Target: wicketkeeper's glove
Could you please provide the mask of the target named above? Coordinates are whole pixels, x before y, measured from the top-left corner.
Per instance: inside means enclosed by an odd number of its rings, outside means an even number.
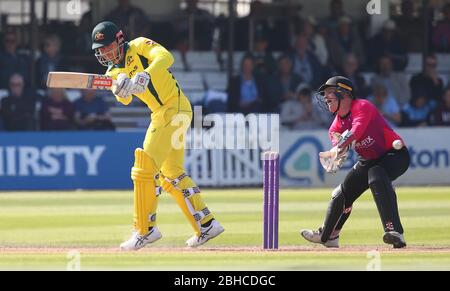
[[[333,174],[337,172],[343,165],[348,158],[350,150],[354,147],[355,142],[345,147],[340,147],[347,139],[351,137],[352,133],[347,130],[342,135],[336,134],[335,138],[338,140],[337,145],[330,150],[325,152],[320,152],[319,157],[321,164],[326,171]]]

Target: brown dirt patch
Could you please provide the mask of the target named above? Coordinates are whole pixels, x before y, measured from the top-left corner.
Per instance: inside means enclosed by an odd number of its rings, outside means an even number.
[[[404,249],[395,250],[388,246],[350,246],[337,249],[329,249],[321,247],[292,246],[288,247],[282,247],[278,250],[264,250],[259,247],[202,247],[194,249],[175,247],[147,247],[138,251],[138,253],[190,253],[194,252],[209,253],[244,253],[248,252],[261,253],[315,253],[319,254],[328,253],[365,253],[371,251],[379,251],[383,253],[450,253],[450,246],[411,246]],[[34,247],[0,247],[0,254],[65,254],[71,251],[76,251],[87,254],[114,254],[125,253],[114,247],[66,247],[62,248]]]

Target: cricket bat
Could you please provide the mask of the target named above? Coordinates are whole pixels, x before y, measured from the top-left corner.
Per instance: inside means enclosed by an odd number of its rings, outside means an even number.
[[[50,88],[82,89],[109,90],[114,86],[116,82],[111,77],[103,75],[85,73],[67,72],[49,72],[47,80],[47,87]]]

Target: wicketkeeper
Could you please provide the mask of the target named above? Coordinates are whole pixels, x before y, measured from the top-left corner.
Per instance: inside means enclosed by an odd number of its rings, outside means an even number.
[[[186,242],[189,247],[196,247],[219,235],[224,230],[207,207],[202,199],[199,189],[192,179],[185,173],[184,164],[184,136],[192,121],[192,110],[190,102],[181,89],[176,80],[169,70],[174,61],[173,56],[164,47],[149,39],[141,37],[126,43],[123,33],[112,22],[102,22],[95,27],[92,33],[92,47],[99,62],[103,65],[108,67],[106,74],[118,82],[112,90],[118,101],[125,105],[129,104],[135,96],[146,104],[151,111],[151,124],[146,134],[143,147],[135,150],[135,162],[131,172],[131,177],[134,183],[134,230],[131,238],[120,245],[122,250],[137,250],[161,238],[161,234],[158,229],[156,216],[158,201],[158,197],[161,193],[161,189],[171,194],[195,231],[195,235]]]
[[[353,147],[360,158],[347,175],[343,183],[333,190],[323,226],[316,230],[302,230],[301,235],[310,242],[322,244],[327,247],[339,247],[339,238],[340,232],[351,213],[353,204],[366,190],[370,188],[377,206],[384,230],[383,241],[397,248],[405,247],[406,243],[403,235],[404,231],[400,220],[397,202],[397,197],[392,182],[405,173],[410,165],[410,155],[400,136],[391,128],[378,111],[369,101],[355,99],[353,83],[345,77],[335,76],[322,85],[316,95],[319,101],[325,108],[336,116],[329,130],[329,134],[333,147],[330,151],[320,153],[320,160],[326,170],[331,173],[336,172],[343,165]]]

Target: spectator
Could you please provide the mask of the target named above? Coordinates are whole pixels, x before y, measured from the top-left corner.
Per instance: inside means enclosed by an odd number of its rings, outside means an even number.
[[[299,90],[296,96],[296,99],[287,100],[282,104],[280,116],[282,125],[286,126],[292,129],[316,129],[323,128],[325,124],[321,118],[321,114],[317,110],[312,101],[312,93],[311,89],[307,87],[303,87],[303,88]]]
[[[293,61],[293,71],[301,77],[302,81],[313,87],[319,86],[322,82],[324,78],[324,70],[315,56],[311,52],[307,51],[310,46],[308,40],[304,34],[297,35],[295,46],[295,50],[292,57]]]
[[[423,72],[420,73],[412,77],[410,84],[411,92],[423,91],[428,98],[430,98],[436,102],[439,102],[443,92],[443,80],[439,76],[437,70],[437,59],[435,55],[431,54],[425,58],[425,66]]]
[[[267,10],[270,7],[258,0],[254,1],[251,1],[250,8],[250,12],[248,16],[237,18],[235,24],[234,32],[235,36],[234,41],[235,49],[244,51],[249,50],[248,46],[251,35],[249,29],[251,25],[253,27],[254,35],[259,35],[270,40],[269,42],[271,50],[279,50],[283,45],[289,37],[288,38],[289,33],[286,29],[282,32],[282,27],[278,21],[269,17],[274,15],[271,10]]]
[[[331,37],[333,37],[337,35],[338,27],[338,23],[341,18],[345,16],[346,16],[344,11],[343,2],[342,0],[331,0],[330,3],[329,10],[330,8],[330,13],[329,17],[325,20],[325,24],[327,27]]]
[[[25,86],[24,79],[21,75],[16,73],[11,76],[9,82],[9,96],[1,100],[1,114],[5,130],[10,131],[29,131],[34,130],[35,119],[34,121],[35,103],[34,98],[30,98],[29,94],[25,90]]]
[[[111,21],[121,28],[124,33],[124,35],[131,39],[147,35],[148,23],[147,18],[145,14],[141,9],[130,4],[130,0],[118,0],[118,6],[111,11],[104,19],[106,21]]]
[[[410,102],[410,103],[405,106],[402,111],[402,126],[409,127],[415,127],[417,126],[422,127],[427,125],[427,121],[430,115],[433,111],[435,107],[435,104],[433,100],[430,100],[425,91],[419,91],[414,93]]]
[[[241,65],[241,70],[240,75],[233,77],[228,87],[228,112],[239,112],[245,114],[262,112],[265,104],[264,92],[266,92],[263,80],[254,74],[254,59],[252,55],[245,55],[242,60]]]
[[[361,41],[357,34],[352,33],[352,22],[351,18],[347,17],[343,17],[339,20],[337,33],[335,38],[331,38],[328,44],[329,48],[330,60],[335,69],[342,70],[343,61],[346,54],[350,52],[354,53],[358,60],[358,64],[364,64],[365,58],[362,46]]]
[[[44,51],[40,58],[38,59],[37,64],[37,74],[38,86],[41,88],[46,88],[46,84],[48,73],[51,71],[67,71],[67,62],[64,56],[60,53],[61,47],[61,42],[59,37],[55,35],[51,35],[46,37],[44,43]]]
[[[187,8],[181,12],[179,19],[176,24],[176,27],[178,42],[183,42],[187,43],[189,38],[189,24],[191,20],[191,16],[194,24],[194,50],[211,50],[212,46],[214,27],[215,29],[215,21],[213,16],[206,10],[202,9],[198,7],[198,0],[186,0]],[[178,43],[177,47],[181,45]]]
[[[443,95],[443,97],[440,104],[436,110],[432,113],[430,120],[430,124],[436,126],[450,126],[450,87],[448,87],[445,91]]]
[[[368,49],[370,64],[372,68],[376,68],[376,63],[380,57],[385,55],[389,56],[392,60],[394,67],[394,71],[402,71],[406,67],[408,59],[406,51],[403,44],[399,39],[397,34],[396,25],[392,20],[387,20],[384,24],[381,32],[377,34],[369,41],[369,45]]]
[[[424,21],[422,17],[416,17],[414,14],[415,10],[414,6],[414,2],[411,0],[403,0],[401,4],[401,9],[402,15],[394,19],[397,27],[402,28],[398,30],[399,39],[403,45],[407,48],[409,52],[419,52],[423,51],[424,35]]]
[[[18,42],[16,33],[12,31],[9,31],[4,34],[3,42],[4,48],[4,52],[0,52],[0,88],[8,88],[9,80],[14,73],[18,73],[23,76],[26,84],[28,84],[29,80],[30,64],[29,58],[17,52]]]
[[[281,102],[286,101],[290,99],[296,99],[296,89],[301,82],[301,78],[297,74],[293,73],[292,68],[292,63],[291,58],[287,55],[282,55],[278,60],[278,69],[276,74],[270,79],[268,91],[271,98],[273,98],[273,105],[278,107]]]
[[[199,104],[202,105],[204,109],[204,114],[222,113],[227,112],[227,106],[228,94],[222,90],[211,89],[207,89],[204,95],[204,99],[202,100],[203,102]],[[195,106],[193,102],[192,104]]]
[[[367,99],[375,105],[379,111],[392,127],[398,126],[401,122],[401,111],[399,106],[396,100],[393,96],[389,95],[387,89],[383,83],[375,83],[373,86],[373,95],[369,96]]]
[[[50,131],[73,130],[75,126],[74,121],[74,108],[72,103],[67,99],[65,94],[65,90],[61,89],[48,89],[48,96],[42,103],[40,115],[41,126],[41,130]]]
[[[293,32],[292,26],[294,19],[299,16],[299,11],[302,9],[301,4],[295,3],[291,1],[283,10],[285,11],[280,12],[273,12],[274,16],[272,19],[268,17],[263,17],[266,22],[259,26],[264,27],[267,23],[267,30],[270,35],[269,40],[269,49],[272,51],[277,51],[286,52],[291,48],[292,44],[291,42],[292,36],[297,33]],[[273,11],[270,4],[266,4],[266,10]],[[255,3],[258,1],[254,1],[251,3]],[[280,18],[280,14],[282,15]]]
[[[275,72],[277,65],[275,60],[271,53],[267,51],[268,46],[268,42],[267,37],[262,34],[257,34],[255,41],[255,48],[253,54],[255,58],[255,73],[258,75],[267,76],[272,74]]]
[[[280,115],[280,121],[282,125],[283,126],[292,129],[295,127],[301,116],[303,112],[303,109],[299,100],[299,98],[295,98],[297,99],[290,99],[285,101],[281,104]]]
[[[83,95],[80,99],[76,100],[74,104],[75,110],[75,121],[79,130],[114,130],[115,128],[111,120],[111,115],[108,106],[102,98],[97,96],[95,90],[84,90]]]
[[[409,103],[411,97],[411,93],[410,89],[406,75],[402,72],[394,72],[392,60],[389,56],[383,56],[379,58],[378,72],[372,79],[372,84],[378,83],[382,83],[386,87],[388,91],[388,95],[394,97],[401,107]]]
[[[450,52],[450,3],[447,3],[443,8],[443,19],[437,23],[433,30],[432,34],[433,46],[436,51],[446,52]]]
[[[319,61],[322,66],[326,66],[328,61],[329,56],[325,40],[326,38],[326,25],[319,26],[322,28],[321,33],[316,33],[315,31],[317,23],[313,17],[308,17],[303,23],[302,33],[304,34],[311,44],[310,51],[313,52],[316,57]]]
[[[350,79],[354,85],[355,89],[354,93],[356,97],[361,98],[366,98],[368,94],[368,89],[366,85],[365,79],[359,72],[359,63],[357,57],[353,53],[349,53],[344,57],[342,75]]]
[[[77,35],[76,42],[77,52],[80,54],[84,55],[88,55],[92,54],[92,29],[93,25],[92,16],[92,12],[91,10],[83,14],[83,15],[80,21],[80,23],[77,29]]]

